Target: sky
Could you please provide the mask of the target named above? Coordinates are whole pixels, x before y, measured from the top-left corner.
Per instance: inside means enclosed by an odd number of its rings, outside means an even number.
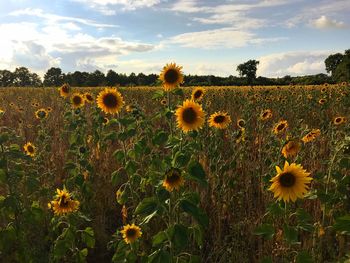
[[[17,67],[24,66],[42,76],[51,67],[59,67],[65,72],[100,70],[105,73],[110,69],[120,73],[159,73],[165,64],[174,62],[182,66],[184,74],[213,75],[222,76],[237,75],[236,66],[250,59],[257,59],[259,63],[257,76],[278,77],[325,73],[324,61],[327,56],[338,52],[342,53],[350,47],[350,0],[200,0],[16,0],[0,0],[0,69],[13,70]]]

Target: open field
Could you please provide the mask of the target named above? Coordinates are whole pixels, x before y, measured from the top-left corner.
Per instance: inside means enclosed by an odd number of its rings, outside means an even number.
[[[195,123],[199,128],[188,132],[178,123],[177,107],[191,96],[192,88],[179,88],[166,92],[159,88],[138,87],[117,89],[125,102],[116,114],[108,114],[95,101],[104,88],[72,88],[65,97],[55,88],[0,88],[0,213],[0,257],[9,262],[46,262],[85,262],[169,262],[347,262],[350,258],[350,88],[347,83],[333,85],[274,87],[209,87],[204,89],[203,98],[196,103],[205,114],[205,123]],[[304,192],[302,185],[286,193],[281,188],[274,192],[270,190],[272,178],[279,174],[294,174],[300,174],[286,184],[292,184],[303,178],[312,178]],[[215,112],[226,112],[231,121],[222,129],[210,126],[207,119]],[[73,105],[71,99],[75,93],[92,95],[93,101]],[[302,165],[303,170],[284,171],[285,161]],[[125,226],[131,223],[135,235],[127,239]],[[73,197],[55,191],[65,187]],[[29,141],[34,148],[32,152],[23,148]],[[60,210],[66,201],[67,212]],[[273,194],[283,197],[278,202]]]

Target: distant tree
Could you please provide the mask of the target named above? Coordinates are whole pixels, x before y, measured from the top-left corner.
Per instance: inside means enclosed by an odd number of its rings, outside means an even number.
[[[20,68],[16,68],[13,74],[14,75],[14,79],[13,82],[14,86],[18,87],[25,86],[30,86],[31,82],[31,74],[29,70],[25,67],[18,67]]]
[[[334,72],[339,64],[342,62],[344,55],[340,53],[336,53],[336,54],[329,55],[325,60],[324,62],[325,62],[326,71],[332,75],[333,77]]]
[[[115,86],[118,82],[118,75],[115,71],[111,70],[109,70],[106,75],[105,80],[106,80],[106,84],[109,86]]]
[[[11,71],[7,70],[0,70],[0,86],[3,87],[8,87],[13,85],[14,78],[14,74]]]
[[[339,82],[350,81],[350,53],[349,55],[345,55],[342,61],[337,67],[334,72],[333,76],[336,81]]]
[[[92,87],[101,86],[105,85],[105,77],[104,73],[98,70],[95,71],[89,74],[86,85]]]
[[[34,87],[38,87],[43,85],[43,84],[41,80],[41,79],[38,74],[35,73],[31,73],[30,76],[30,86]]]
[[[44,83],[43,81],[44,86],[59,86],[63,84],[64,82],[64,74],[62,74],[62,70],[59,68],[52,67],[45,73],[44,78]]]
[[[259,61],[255,60],[250,60],[237,66],[237,71],[238,71],[240,76],[242,77],[246,77],[247,81],[247,82],[249,85],[253,83],[252,82],[256,77],[257,66],[259,63]]]

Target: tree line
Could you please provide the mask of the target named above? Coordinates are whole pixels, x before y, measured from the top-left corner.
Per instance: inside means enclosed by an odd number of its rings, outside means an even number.
[[[0,87],[24,87],[28,86],[37,87],[56,87],[66,83],[78,87],[113,86],[119,85],[124,86],[156,86],[160,85],[157,74],[147,74],[140,73],[138,74],[132,73],[128,75],[124,73],[118,73],[113,70],[109,70],[106,74],[98,70],[91,72],[76,71],[72,73],[63,73],[61,69],[57,67],[51,67],[45,74],[43,80],[35,73],[30,72],[29,68],[23,67],[19,67],[12,72],[8,70],[0,70]],[[350,81],[350,48],[344,54],[338,53],[329,55],[325,61],[325,66],[326,70],[330,75],[319,73],[321,74],[292,77],[288,75],[281,78],[256,77],[257,67],[260,61],[254,60],[250,60],[237,66],[236,70],[239,72],[239,77],[231,75],[227,77],[220,77],[212,75],[184,75],[184,86],[229,86],[233,85],[237,86],[250,85],[317,85],[325,83],[334,83]]]

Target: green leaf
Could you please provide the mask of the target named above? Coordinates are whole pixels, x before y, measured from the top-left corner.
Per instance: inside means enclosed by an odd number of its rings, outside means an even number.
[[[272,258],[270,257],[264,257],[261,262],[262,263],[273,263]]]
[[[115,157],[118,162],[122,162],[124,158],[124,151],[122,150],[117,150],[113,153],[113,157]]]
[[[255,228],[255,229],[253,233],[256,235],[260,235],[269,240],[270,239],[272,239],[275,233],[275,228],[270,224],[263,224]]]
[[[0,136],[0,144],[2,144],[8,141],[9,139],[9,134],[5,132],[6,133],[1,133]]]
[[[287,242],[291,244],[295,244],[299,243],[298,240],[298,232],[296,228],[294,227],[289,226],[285,224],[283,228],[284,237]]]
[[[175,224],[174,227],[174,232],[173,241],[176,248],[181,251],[182,250],[187,247],[188,243],[188,228],[183,225],[179,224]]]
[[[338,217],[336,220],[334,226],[333,224],[333,228],[337,231],[343,232],[347,234],[350,234],[350,215],[344,215],[346,216]]]
[[[64,256],[69,249],[69,245],[66,241],[61,239],[56,241],[54,247],[54,257],[57,259],[59,259]]]
[[[126,127],[127,126],[133,123],[134,123],[135,120],[132,118],[120,118],[119,121],[122,125]]]
[[[4,170],[2,169],[0,169],[0,183],[5,183],[6,181],[6,174]]]
[[[135,162],[131,160],[129,160],[126,164],[125,169],[128,175],[130,176],[134,175],[137,170],[137,167]]]
[[[348,158],[342,158],[339,163],[339,166],[342,168],[350,168],[350,159]]]
[[[154,197],[149,197],[143,199],[136,208],[135,213],[137,215],[149,215],[158,210],[158,202],[156,198]]]
[[[157,132],[153,138],[152,141],[154,145],[162,145],[166,143],[168,139],[169,134],[161,130]]]
[[[161,249],[159,249],[155,251],[150,255],[149,255],[148,259],[148,263],[170,263],[171,261],[171,257],[167,250]]]
[[[176,152],[172,165],[175,167],[177,167],[181,168],[186,166],[190,160],[190,156],[189,154],[185,154],[179,151],[177,152]]]
[[[309,254],[308,252],[304,251],[300,251],[297,256],[296,261],[296,263],[312,263],[314,262],[312,258]]]
[[[161,244],[168,239],[168,238],[167,234],[163,231],[158,232],[157,234],[153,236],[152,240],[152,244],[153,246],[157,246]]]
[[[267,208],[268,213],[274,216],[278,216],[283,215],[284,211],[285,210],[281,207],[279,202],[275,202],[270,204],[269,204]]]
[[[163,98],[165,96],[165,92],[162,90],[157,90],[157,92],[156,90],[152,96],[152,98],[153,100]]]
[[[185,212],[192,216],[198,223],[204,227],[207,227],[209,223],[209,220],[206,214],[198,207],[196,205],[185,199],[180,201],[180,206],[184,212]]]
[[[203,186],[207,186],[206,175],[204,170],[202,166],[199,162],[195,161],[192,161],[189,165],[188,171],[190,176],[190,179],[196,180],[198,182]]]
[[[95,242],[94,233],[93,229],[91,227],[87,227],[82,233],[82,238],[83,242],[88,246],[86,247],[93,248],[95,246]]]

